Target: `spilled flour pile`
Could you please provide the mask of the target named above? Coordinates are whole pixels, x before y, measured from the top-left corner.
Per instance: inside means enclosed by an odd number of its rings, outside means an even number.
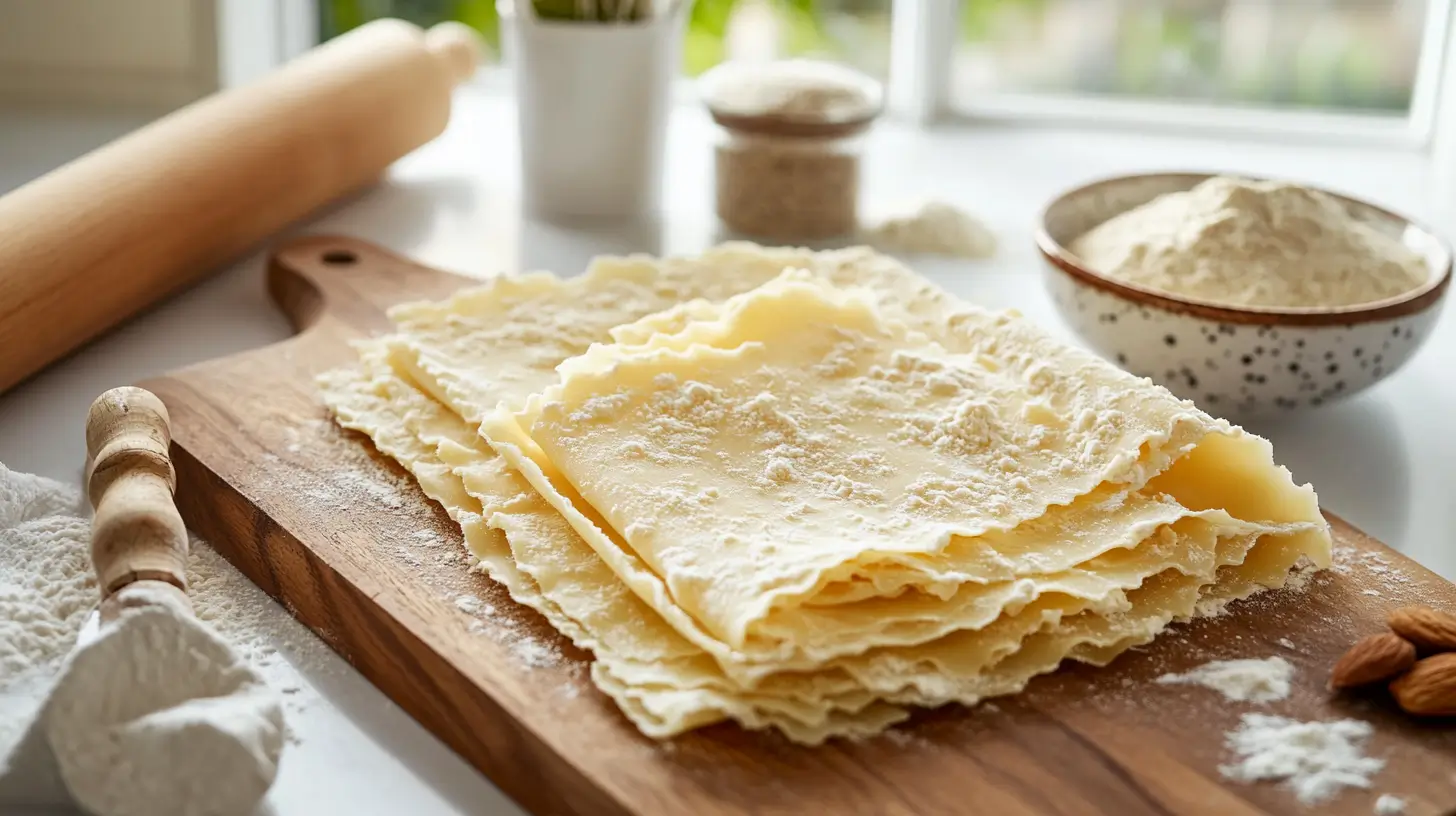
[[[1227,305],[1278,307],[1337,307],[1368,303],[1400,295],[1421,286],[1429,276],[1424,260],[1392,233],[1354,214],[1339,198],[1294,184],[1214,177],[1185,192],[1169,193],[1113,218],[1074,240],[1068,248],[1097,272],[1137,285]]]
[[[1241,659],[1210,662],[1183,674],[1164,674],[1155,681],[1161,684],[1196,684],[1215,690],[1229,700],[1265,703],[1285,699],[1290,694],[1294,668],[1286,659],[1276,656],[1264,659]]]
[[[160,609],[130,613],[69,660],[80,629],[98,597],[89,559],[89,507],[75,488],[43,478],[14,472],[0,465],[0,804],[50,804],[65,796],[61,776],[79,800],[97,814],[225,812],[231,803],[252,798],[272,779],[284,735],[280,702],[269,686],[289,693],[288,709],[295,713],[317,701],[295,669],[280,657],[272,644],[285,640],[313,657],[327,649],[298,623],[278,617],[274,603],[204,544],[194,543],[187,570],[196,617],[213,628],[194,625]],[[165,770],[167,779],[211,775],[206,791],[176,783],[150,788],[138,784],[157,777],[148,768]],[[200,811],[180,807],[178,796],[218,806]],[[127,781],[135,798],[117,800],[115,794],[128,788],[107,782]],[[43,750],[48,740],[56,747],[55,761]],[[52,700],[46,717],[37,720],[47,699]],[[241,772],[238,776],[216,772],[217,767]]]
[[[1374,730],[1368,723],[1352,720],[1321,722],[1302,722],[1271,715],[1248,713],[1243,716],[1239,727],[1227,735],[1225,742],[1237,760],[1219,769],[1225,777],[1242,782],[1283,781],[1305,806],[1327,801],[1345,787],[1370,788],[1372,777],[1384,767],[1385,760],[1365,756],[1362,748]]]
[[[1406,809],[1404,800],[1398,797],[1387,794],[1383,794],[1376,800],[1374,811],[1377,816],[1396,816],[1405,813]]]
[[[890,217],[866,227],[861,236],[869,244],[885,252],[936,255],[959,258],[982,259],[992,257],[998,248],[995,234],[977,218],[955,206],[944,202],[930,201],[907,213]]]
[[[1219,768],[1225,778],[1239,782],[1281,782],[1291,789],[1300,803],[1308,806],[1331,799],[1345,787],[1370,788],[1372,778],[1385,766],[1385,760],[1365,756],[1362,749],[1374,730],[1368,723],[1350,719],[1327,722],[1304,722],[1268,714],[1244,713],[1237,727],[1225,734],[1225,743],[1235,760]],[[1215,690],[1228,701],[1266,704],[1289,698],[1296,668],[1281,656],[1261,659],[1239,659],[1209,662],[1182,674],[1164,674],[1155,681],[1163,685],[1192,684]],[[1400,813],[1404,807],[1402,799],[1384,794],[1377,805],[1377,813]],[[1380,807],[1401,809],[1381,811]]]

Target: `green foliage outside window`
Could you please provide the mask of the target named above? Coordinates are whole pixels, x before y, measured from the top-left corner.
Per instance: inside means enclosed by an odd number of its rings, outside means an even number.
[[[1157,99],[1226,101],[1258,105],[1404,111],[1410,105],[1418,37],[1412,38],[1408,22],[1396,23],[1408,10],[1397,0],[1365,0],[1348,3],[1300,3],[1287,0],[1265,0],[1266,19],[1258,26],[1226,25],[1225,17],[1235,4],[1221,0],[1098,3],[1094,6],[1081,0],[961,0],[959,36],[965,50],[991,56],[1000,73],[991,87],[976,88],[971,93],[1004,90],[1096,94]],[[1080,43],[1054,45],[1047,31],[1067,31],[1078,13],[1102,15]],[[1269,42],[1270,28],[1282,35],[1277,47]],[[1017,57],[1036,55],[1033,65]],[[1228,53],[1250,55],[1230,61]]]
[[[423,27],[428,27],[443,21],[460,21],[478,30],[497,55],[500,47],[500,29],[495,0],[319,0],[320,38],[326,40],[350,30],[371,20],[383,17],[395,17],[411,21]]]
[[[1087,4],[1085,0],[960,0],[959,58],[973,52],[996,67],[991,87],[976,86],[970,93],[1004,90],[1068,92],[1169,99],[1198,99],[1284,106],[1405,110],[1410,103],[1413,69],[1401,65],[1418,51],[1396,25],[1372,26],[1393,21],[1397,0],[1367,0],[1351,5],[1315,4],[1319,25],[1309,24],[1311,6],[1280,0],[1264,0],[1286,28],[1310,25],[1303,38],[1275,49],[1254,47],[1252,59],[1226,60],[1225,53],[1250,53],[1225,39],[1258,35],[1240,28],[1222,31],[1226,0],[1126,0],[1114,6],[1115,31],[1110,36],[1103,25],[1070,48],[1053,44],[1047,34],[1049,20],[1059,20],[1060,31],[1068,28],[1068,14],[1108,9],[1107,3]],[[684,72],[696,76],[728,57],[728,33],[735,14],[752,4],[772,11],[779,55],[811,55],[839,59],[879,76],[887,75],[890,0],[694,0],[684,40]],[[321,35],[326,39],[380,16],[401,17],[425,26],[446,20],[460,20],[479,30],[497,55],[501,30],[494,0],[319,0]],[[533,0],[560,5],[562,14],[574,14],[574,0]]]

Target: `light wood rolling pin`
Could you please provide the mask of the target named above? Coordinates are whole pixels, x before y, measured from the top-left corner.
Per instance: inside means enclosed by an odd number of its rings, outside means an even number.
[[[113,620],[126,607],[164,603],[190,615],[193,610],[187,596],[186,568],[189,538],[173,500],[177,480],[169,455],[171,438],[170,422],[165,406],[156,396],[141,388],[123,387],[105,392],[91,405],[86,424],[88,460],[86,479],[88,494],[95,511],[92,526],[91,556],[101,592],[100,621]]]
[[[443,132],[450,115],[452,89],[472,74],[479,59],[479,43],[468,27],[447,23],[425,32],[401,20],[378,20],[324,44],[255,83],[205,98],[56,170],[0,198],[0,393],[130,316],[213,271],[288,224],[376,181],[389,164]]]

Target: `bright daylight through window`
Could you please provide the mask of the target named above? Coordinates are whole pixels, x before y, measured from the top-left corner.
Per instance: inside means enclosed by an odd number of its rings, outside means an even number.
[[[817,56],[846,62],[872,74],[885,76],[889,63],[891,0],[696,0],[693,4],[683,46],[685,72],[695,76],[726,59],[761,59],[788,56]],[[400,17],[426,26],[449,19],[464,21],[481,31],[492,48],[499,54],[499,23],[494,0],[319,0],[320,31],[325,40],[374,18],[387,16]]]
[[[1415,107],[1422,62],[1435,48],[1426,35],[1441,0],[959,0],[953,44],[943,62],[948,107],[975,110],[984,100],[1010,96],[1187,102],[1298,110],[1325,110],[1406,115]],[[890,65],[891,0],[695,0],[684,41],[684,72],[694,76],[726,59],[759,59],[805,55],[839,60],[883,78]],[[483,32],[498,55],[499,29],[495,0],[319,0],[320,30],[326,39],[379,16],[399,16],[427,25],[447,19],[463,20]],[[956,0],[918,0],[928,8]]]
[[[959,35],[953,61],[953,96],[957,103],[996,93],[1051,93],[1264,106],[1406,113],[1412,104],[1429,5],[1427,0],[963,0],[960,10]]]

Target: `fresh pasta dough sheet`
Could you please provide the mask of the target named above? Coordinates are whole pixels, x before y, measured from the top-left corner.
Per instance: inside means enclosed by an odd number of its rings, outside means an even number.
[[[572,541],[562,528],[548,534],[551,515],[539,511],[501,518],[516,553],[503,561],[494,536],[481,543],[475,502],[428,445],[453,446],[458,461],[474,446],[469,426],[396,376],[377,369],[373,377],[331,376],[330,397],[346,424],[371,434],[386,453],[398,459],[418,477],[427,493],[466,525],[466,540],[474,553],[486,552],[481,564],[521,602],[536,609],[579,645],[597,652],[592,679],[650,734],[664,735],[727,718],[749,727],[776,727],[802,742],[870,732],[904,717],[903,709],[872,703],[874,687],[891,692],[903,703],[937,704],[958,700],[968,702],[1023,684],[1032,674],[1017,661],[998,669],[993,682],[983,670],[1015,652],[1019,642],[1065,616],[1085,613],[1084,605],[1064,596],[1037,602],[977,633],[965,632],[910,650],[878,650],[814,674],[786,673],[771,677],[753,692],[734,685],[705,654],[678,639],[632,596],[583,543]],[[1209,581],[1214,566],[1207,546],[1183,542],[1181,567]],[[1114,630],[1118,639],[1142,642],[1147,615]],[[1178,538],[1169,527],[1147,545],[1166,554]],[[1131,606],[1124,596],[1107,611],[1123,615]],[[1042,672],[1056,666],[1045,657],[1032,667]],[[1087,644],[1107,642],[1105,625]],[[415,439],[387,429],[414,428]],[[530,574],[547,579],[537,584]],[[477,458],[490,455],[476,448]]]
[[[993,360],[948,353],[923,335],[881,319],[869,298],[857,298],[811,276],[791,274],[729,301],[718,321],[695,321],[677,335],[656,334],[644,345],[603,344],[560,365],[561,380],[512,416],[499,407],[482,426],[487,440],[534,449],[590,507],[599,508],[612,532],[662,580],[672,601],[732,648],[747,648],[753,629],[776,609],[812,602],[826,585],[853,580],[889,564],[901,577],[888,588],[894,597],[905,590],[905,571],[932,570],[953,590],[990,580],[951,545],[1049,516],[1055,518],[1046,540],[1066,540],[1116,509],[1114,498],[1085,508],[1074,503],[1105,484],[1136,490],[1151,474],[1138,455],[1157,435],[1145,416],[1094,402],[1102,392],[1078,396],[1073,421],[1046,407],[1037,390]],[[1129,546],[1145,532],[1136,517],[1122,517],[1098,540],[1108,547]],[[1212,436],[1234,430],[1205,416],[1173,419]],[[813,631],[788,632],[787,642],[813,645]],[[1259,487],[1277,493],[1281,486],[1266,478]],[[579,526],[589,541],[601,531]],[[1317,513],[1310,493],[1305,508]]]
[[[500,279],[439,303],[399,307],[397,334],[360,344],[361,365],[321,377],[321,389],[341,424],[366,433],[460,523],[467,547],[484,571],[594,657],[592,679],[646,735],[663,737],[726,719],[809,743],[876,732],[908,716],[906,706],[963,702],[1014,692],[1067,657],[1101,664],[1196,611],[1200,600],[1227,600],[1283,584],[1293,566],[1328,564],[1329,538],[1312,494],[1272,464],[1268,444],[1082,352],[1056,344],[1016,316],[992,314],[958,302],[888,258],[862,249],[823,254],[731,244],[692,259],[600,259],[586,275],[566,281],[542,274]]]

